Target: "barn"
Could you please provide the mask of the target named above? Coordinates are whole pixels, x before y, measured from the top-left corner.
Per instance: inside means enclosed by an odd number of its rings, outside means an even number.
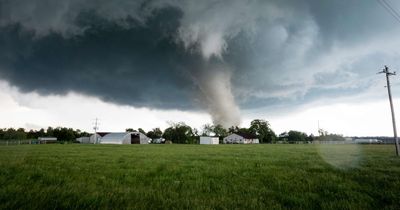
[[[226,144],[257,144],[259,143],[259,139],[256,136],[248,134],[240,133],[234,133],[224,138],[223,141]]]
[[[100,144],[149,144],[150,140],[152,139],[143,134],[139,132],[111,132],[113,133],[108,133],[100,138],[99,140]]]
[[[213,137],[201,136],[200,139],[200,144],[219,144],[219,137]]]

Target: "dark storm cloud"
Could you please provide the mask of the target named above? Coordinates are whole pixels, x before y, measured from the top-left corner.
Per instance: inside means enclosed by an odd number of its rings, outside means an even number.
[[[146,22],[146,26],[142,26],[133,19],[126,19],[127,28],[104,19],[92,11],[84,11],[76,18],[76,23],[79,27],[86,28],[85,32],[75,36],[65,37],[58,33],[50,33],[45,36],[35,37],[34,31],[25,30],[20,24],[9,25],[1,28],[1,75],[12,84],[18,86],[23,92],[36,91],[42,94],[63,94],[69,91],[74,91],[97,96],[108,101],[142,107],[147,106],[161,108],[170,108],[187,109],[192,107],[189,100],[191,84],[190,80],[183,70],[197,55],[183,53],[184,49],[175,43],[174,38],[182,13],[178,10],[171,7],[156,11]]]
[[[107,1],[77,0],[59,1],[37,0],[33,1],[13,0],[0,0],[0,77],[24,92],[34,91],[43,94],[64,94],[71,91],[97,96],[104,100],[126,105],[165,109],[196,109],[202,107],[231,124],[237,124],[238,119],[228,119],[230,115],[238,115],[235,99],[242,108],[256,108],[279,104],[296,105],[328,97],[349,96],[365,91],[374,80],[364,79],[387,61],[393,61],[395,66],[400,66],[393,53],[400,53],[394,46],[400,43],[394,34],[400,32],[394,22],[375,1],[321,1],[317,0],[279,1],[181,1],[177,0],[159,1]],[[389,48],[380,51],[385,46]]]

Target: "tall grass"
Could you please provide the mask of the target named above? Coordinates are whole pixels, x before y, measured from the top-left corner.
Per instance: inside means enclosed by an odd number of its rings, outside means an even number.
[[[0,209],[7,209],[125,209],[300,209],[400,209],[400,158],[395,157],[392,146],[382,145],[351,145],[326,145],[322,147],[318,145],[16,145],[14,146],[0,146]]]

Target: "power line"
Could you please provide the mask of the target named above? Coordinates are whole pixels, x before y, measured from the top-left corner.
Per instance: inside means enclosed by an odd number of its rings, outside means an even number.
[[[400,23],[400,14],[392,7],[390,3],[385,0],[377,0],[378,3],[392,16]]]
[[[382,0],[384,4],[386,4],[389,9],[396,15],[396,17],[400,19],[400,14],[396,11],[398,10],[394,9],[392,5],[386,0]]]
[[[392,7],[390,3],[385,0],[378,0],[379,3],[392,15],[395,19],[399,21],[400,20],[400,16],[398,12]]]

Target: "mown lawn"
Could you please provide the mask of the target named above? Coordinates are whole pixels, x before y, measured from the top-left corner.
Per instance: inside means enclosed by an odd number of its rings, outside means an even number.
[[[389,145],[203,145],[17,145],[13,146],[0,146],[0,209],[165,209],[400,209],[400,158],[394,157],[394,146]]]

